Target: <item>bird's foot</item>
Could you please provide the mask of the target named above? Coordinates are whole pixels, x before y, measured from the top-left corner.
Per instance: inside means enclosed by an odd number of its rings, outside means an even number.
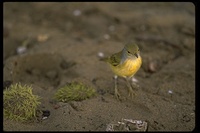
[[[121,101],[122,99],[122,98],[117,89],[115,89],[115,96],[117,100]]]
[[[128,96],[132,98],[135,96],[136,96],[136,94],[131,87],[130,89],[129,87],[129,95]]]

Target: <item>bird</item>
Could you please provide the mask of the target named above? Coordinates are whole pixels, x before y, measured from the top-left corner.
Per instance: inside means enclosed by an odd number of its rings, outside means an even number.
[[[129,92],[129,97],[131,94],[132,98],[135,94],[131,85],[130,80],[136,73],[140,68],[142,64],[142,58],[140,55],[140,51],[138,45],[134,42],[130,42],[126,44],[125,44],[124,48],[119,52],[115,53],[110,56],[106,57],[104,57],[100,60],[107,62],[107,64],[108,64],[115,75],[114,77],[115,81],[115,86],[114,91],[115,89],[115,95],[117,98],[118,99],[121,97],[119,93],[117,85],[117,81],[118,77],[122,77],[126,79],[126,85],[128,86]]]

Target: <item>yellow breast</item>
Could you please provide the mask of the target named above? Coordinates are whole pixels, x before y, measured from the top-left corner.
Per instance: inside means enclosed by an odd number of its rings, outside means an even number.
[[[140,56],[136,59],[130,59],[124,60],[126,61],[122,64],[117,65],[119,66],[111,66],[112,71],[117,75],[119,76],[126,77],[131,77],[139,70],[140,66],[141,68],[142,60]]]

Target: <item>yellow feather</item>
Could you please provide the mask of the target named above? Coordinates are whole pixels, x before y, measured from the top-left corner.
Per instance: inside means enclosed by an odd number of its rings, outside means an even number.
[[[116,66],[110,65],[112,70],[116,75],[124,77],[131,77],[138,71],[141,66],[142,62],[142,58],[139,56],[138,58],[134,59],[126,59],[124,63],[122,64],[120,64]]]

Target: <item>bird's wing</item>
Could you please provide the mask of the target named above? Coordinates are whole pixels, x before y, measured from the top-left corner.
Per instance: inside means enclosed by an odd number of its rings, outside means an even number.
[[[111,65],[116,66],[120,64],[121,58],[121,54],[123,53],[119,52],[117,53],[116,53],[111,56],[110,57],[108,60],[108,61]]]

